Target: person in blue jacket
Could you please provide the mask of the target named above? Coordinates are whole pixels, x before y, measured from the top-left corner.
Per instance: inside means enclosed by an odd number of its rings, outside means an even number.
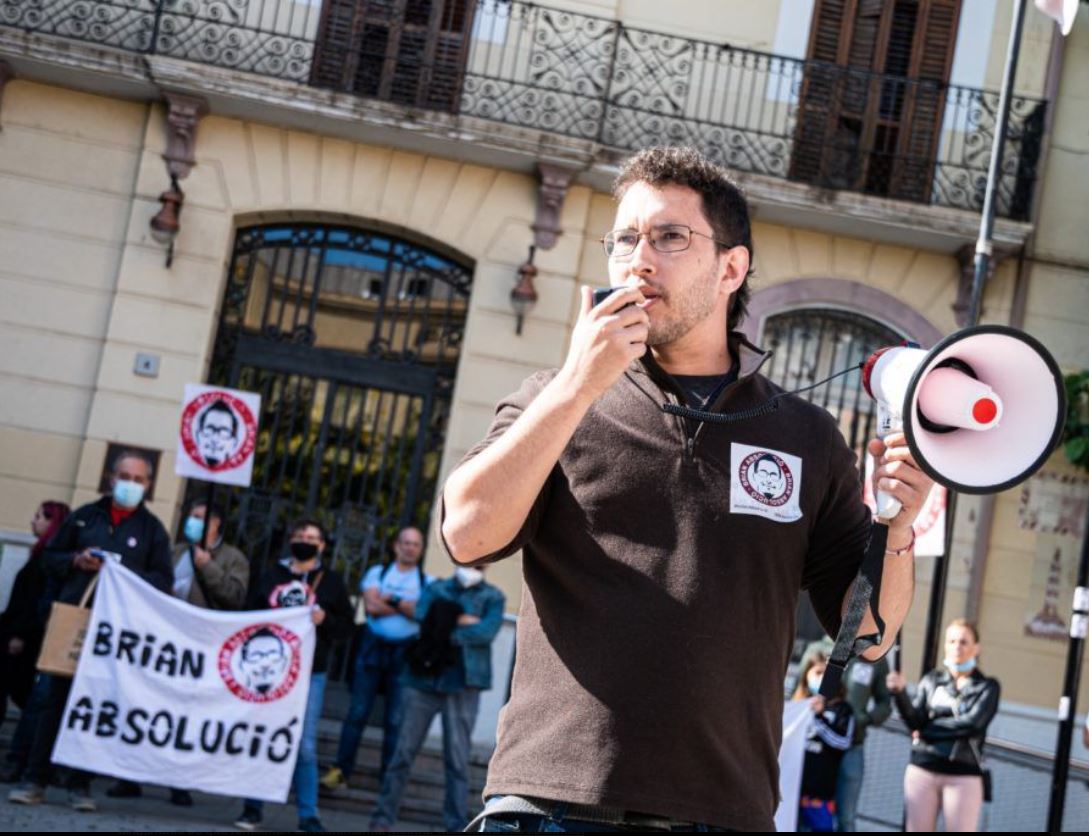
[[[502,626],[505,598],[501,591],[484,580],[483,570],[460,566],[452,577],[428,584],[416,606],[415,617],[420,623],[420,639],[409,653],[402,707],[402,723],[396,748],[383,780],[380,795],[370,822],[370,831],[389,831],[395,822],[412,765],[436,713],[442,713],[443,745],[446,782],[443,813],[444,827],[449,832],[462,831],[468,822],[467,806],[471,733],[477,715],[481,692],[492,687],[491,645]]]

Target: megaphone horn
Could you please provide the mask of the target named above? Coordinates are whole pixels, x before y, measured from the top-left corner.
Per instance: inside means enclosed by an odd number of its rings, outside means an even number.
[[[976,494],[1001,492],[1027,479],[1041,467],[1060,439],[1065,413],[1065,394],[1061,372],[1051,354],[1032,336],[1007,326],[985,325],[954,332],[928,351],[912,346],[883,348],[873,354],[863,368],[863,383],[878,405],[878,435],[885,436],[902,428],[917,465],[935,481],[957,491]],[[890,520],[900,509],[894,497],[878,493],[878,517]]]

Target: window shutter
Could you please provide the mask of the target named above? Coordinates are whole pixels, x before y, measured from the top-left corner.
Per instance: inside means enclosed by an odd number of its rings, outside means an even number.
[[[823,156],[826,142],[835,128],[838,115],[840,93],[839,89],[840,73],[838,66],[846,56],[840,53],[848,41],[846,25],[854,15],[856,0],[816,0],[811,28],[808,55],[796,119],[794,143],[791,156],[790,178],[815,184],[822,180]]]
[[[312,84],[412,106],[454,111],[458,109],[468,52],[475,0],[325,0],[311,80]]]
[[[790,177],[827,187],[852,189],[921,201],[928,200],[945,99],[944,93],[951,65],[961,0],[817,0],[796,123]]]
[[[350,81],[354,73],[360,46],[361,25],[366,9],[366,0],[324,0],[318,35],[311,72],[311,85],[343,90],[350,87]]]
[[[472,27],[476,4],[473,0],[447,0],[436,38],[433,58],[431,62],[432,70],[424,103],[426,107],[457,112],[460,103],[461,91],[469,55]]]
[[[889,189],[890,196],[919,201],[929,200],[944,111],[947,85],[952,64],[961,0],[920,0],[908,76],[913,80],[907,85],[907,92],[900,120],[900,139],[897,150],[897,162]]]

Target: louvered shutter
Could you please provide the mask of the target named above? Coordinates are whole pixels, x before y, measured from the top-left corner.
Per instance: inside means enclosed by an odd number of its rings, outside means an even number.
[[[815,9],[802,93],[799,104],[790,177],[830,188],[851,189],[921,201],[928,200],[944,104],[944,93],[956,37],[960,0],[818,0]]]
[[[825,166],[823,158],[826,143],[836,128],[841,94],[840,84],[841,72],[837,66],[846,58],[841,53],[842,45],[848,41],[846,24],[854,16],[855,0],[817,0],[813,14],[808,54],[796,120],[794,143],[791,157],[790,178],[815,184],[821,181]]]
[[[929,199],[945,104],[947,84],[951,68],[960,8],[960,0],[920,0],[909,74],[914,81],[907,86],[907,93],[900,121],[900,138],[897,151],[897,159],[889,189],[889,196],[925,202]]]
[[[341,90],[350,89],[351,81],[359,55],[361,27],[367,0],[324,0],[312,68],[310,83],[314,86]]]
[[[457,111],[468,52],[475,0],[326,0],[312,74],[312,84],[418,107]]]

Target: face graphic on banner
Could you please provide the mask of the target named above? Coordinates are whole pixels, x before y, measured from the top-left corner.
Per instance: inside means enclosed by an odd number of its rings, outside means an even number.
[[[248,638],[242,646],[239,667],[243,675],[243,684],[262,696],[273,690],[283,681],[290,659],[290,654],[281,638],[267,628],[258,631]]]
[[[227,402],[221,399],[215,401],[199,414],[195,435],[200,454],[207,466],[214,467],[219,465],[230,458],[240,446],[239,429],[240,424],[239,419]]]
[[[785,489],[785,482],[782,470],[776,459],[769,455],[763,455],[756,461],[749,476],[750,482],[762,494],[764,498],[770,500],[775,499],[782,495]]]

